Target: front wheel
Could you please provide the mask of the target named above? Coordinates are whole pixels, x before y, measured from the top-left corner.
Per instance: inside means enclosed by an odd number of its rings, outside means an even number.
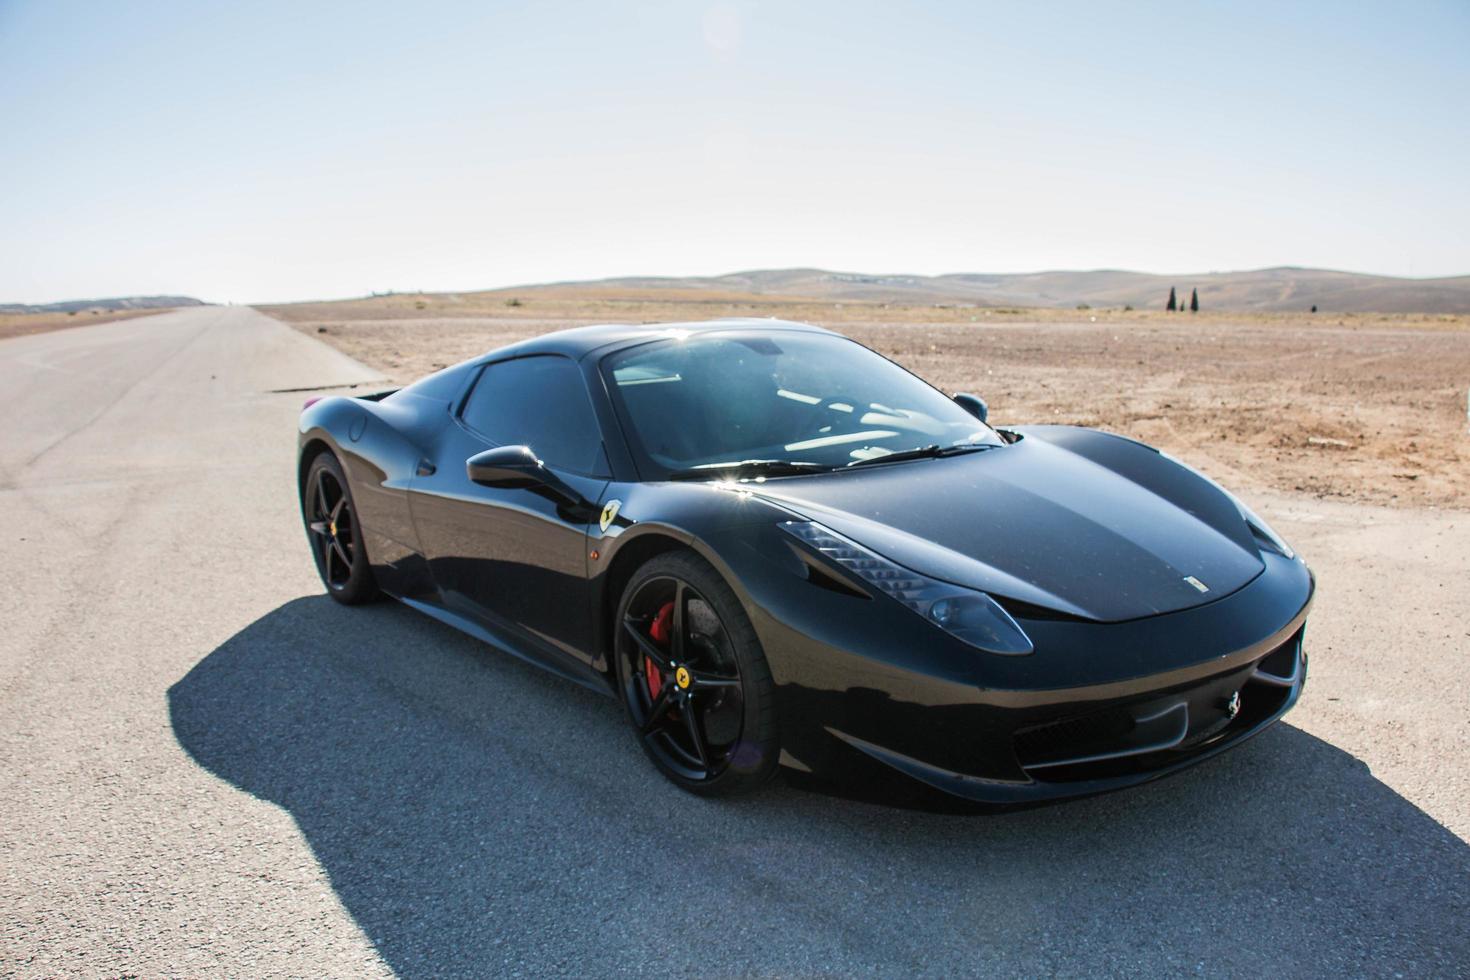
[[[363,543],[361,530],[346,477],[339,462],[331,452],[323,451],[312,461],[303,484],[302,513],[317,568],[328,593],[339,602],[350,605],[372,601],[380,596]]]
[[[776,771],[779,753],[773,680],[758,639],[736,596],[715,570],[693,553],[669,553],[653,558],[636,572],[623,593],[618,610],[615,649],[619,682],[627,715],[646,754],[671,782],[700,795],[728,795],[756,789]]]

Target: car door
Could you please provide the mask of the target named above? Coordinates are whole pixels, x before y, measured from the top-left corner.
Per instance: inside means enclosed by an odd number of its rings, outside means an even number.
[[[588,586],[588,522],[597,517],[533,490],[490,488],[469,481],[465,461],[488,448],[507,445],[527,445],[549,468],[590,501],[598,501],[609,480],[601,434],[581,372],[569,357],[537,354],[493,362],[483,368],[453,421],[442,430],[434,454],[437,470],[414,477],[409,489],[413,520],[441,601],[452,611],[477,618],[493,630],[525,639],[586,665],[595,647]]]

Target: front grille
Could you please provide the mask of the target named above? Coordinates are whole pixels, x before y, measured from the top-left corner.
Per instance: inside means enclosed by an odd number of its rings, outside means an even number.
[[[1116,707],[1051,722],[1018,732],[1014,737],[1015,750],[1023,767],[1033,766],[1068,758],[1099,753],[1125,739],[1136,727],[1135,719],[1127,708]]]
[[[1155,692],[1127,703],[1065,717],[1019,730],[1013,736],[1013,746],[1019,765],[1034,778],[1051,782],[1095,779],[1155,769],[1251,730],[1285,708],[1300,684],[1301,630],[1252,664],[1181,689]],[[1232,716],[1228,705],[1238,695],[1237,709]]]

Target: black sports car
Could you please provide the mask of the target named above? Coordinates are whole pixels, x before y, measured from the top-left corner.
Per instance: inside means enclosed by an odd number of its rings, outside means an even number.
[[[384,394],[312,400],[300,418],[299,490],[312,553],[331,596],[350,605],[387,593],[439,620],[622,701],[636,737],[657,767],[680,787],[716,795],[756,787],[782,764],[819,775],[899,776],[972,800],[1011,804],[1094,792],[1154,779],[1255,735],[1293,706],[1304,685],[1303,627],[1315,582],[1306,565],[1258,516],[1209,479],[1144,444],[1099,431],[1051,425],[991,428],[979,397],[945,394],[864,346],[821,328],[763,319],[578,328],[523,341]]]

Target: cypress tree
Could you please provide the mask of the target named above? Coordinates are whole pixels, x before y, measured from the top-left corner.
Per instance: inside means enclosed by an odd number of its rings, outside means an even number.
[[[1171,286],[1170,292],[1166,308],[1166,311],[1177,311],[1177,305],[1175,289]]]
[[[1192,292],[1190,304],[1190,312],[1198,312],[1199,308],[1199,305],[1197,293],[1197,289],[1192,289]]]

